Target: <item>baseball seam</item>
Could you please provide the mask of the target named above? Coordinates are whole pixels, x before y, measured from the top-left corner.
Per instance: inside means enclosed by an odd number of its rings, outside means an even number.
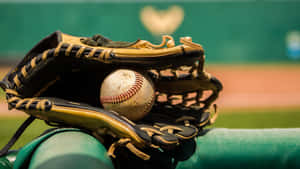
[[[143,114],[149,112],[151,110],[152,106],[151,106],[155,99],[155,93],[153,93],[150,100],[146,103],[143,113]]]
[[[116,104],[121,103],[127,100],[136,94],[141,88],[143,84],[144,79],[143,78],[139,73],[135,72],[134,71],[135,77],[135,81],[131,88],[124,92],[116,96],[104,96],[100,98],[100,100],[102,104],[107,103]]]

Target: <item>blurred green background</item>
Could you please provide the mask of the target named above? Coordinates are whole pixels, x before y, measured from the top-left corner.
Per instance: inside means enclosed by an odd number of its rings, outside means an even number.
[[[0,58],[20,58],[37,42],[47,35],[57,30],[70,34],[80,36],[91,36],[97,33],[102,34],[114,40],[134,41],[138,38],[160,43],[160,34],[172,34],[176,40],[183,36],[192,36],[193,40],[202,44],[206,50],[208,63],[239,63],[276,62],[280,61],[289,62],[300,61],[300,17],[299,13],[300,5],[299,1],[295,0],[184,0],[171,1],[167,0],[126,0],[122,1],[114,0],[66,0],[62,1],[6,0],[0,0],[0,34],[1,38],[0,45]],[[167,31],[166,27],[174,27],[173,31]]]
[[[98,33],[118,41],[134,41],[138,39],[144,39],[156,43],[160,43],[162,34],[171,34],[178,44],[179,37],[191,36],[195,42],[202,44],[206,52],[207,66],[224,84],[224,91],[221,97],[220,117],[214,127],[239,128],[300,128],[300,83],[299,79],[300,75],[300,1],[296,0],[171,0],[81,0],[43,0],[0,0],[0,75],[1,79],[16,62],[20,59],[40,40],[54,31],[59,30],[65,33],[77,36],[91,36]],[[0,148],[6,143],[20,124],[24,121],[25,117],[20,113],[15,116],[10,116],[8,110],[2,107],[0,114]],[[34,123],[17,143],[14,148],[18,148],[42,133],[47,127],[42,121]],[[251,102],[256,100],[258,106],[245,104],[242,106],[232,98]],[[0,89],[0,107],[6,106],[3,93]],[[279,103],[294,103],[292,104],[279,104],[271,99],[280,98]],[[244,99],[254,95],[258,94],[252,99]],[[279,73],[278,66],[285,72]],[[269,103],[261,106],[262,101]],[[255,98],[266,98],[261,100]]]

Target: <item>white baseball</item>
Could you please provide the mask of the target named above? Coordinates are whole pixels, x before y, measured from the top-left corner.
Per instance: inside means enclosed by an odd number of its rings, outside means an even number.
[[[140,119],[147,115],[151,109],[154,103],[155,97],[155,91],[153,83],[150,78],[135,71],[126,69],[118,69],[107,76],[104,80],[101,87],[100,95],[100,99],[103,106],[106,109],[115,111],[131,120],[135,121]]]

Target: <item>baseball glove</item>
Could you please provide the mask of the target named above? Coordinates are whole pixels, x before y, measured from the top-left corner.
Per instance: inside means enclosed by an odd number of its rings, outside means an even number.
[[[71,36],[57,31],[44,39],[33,48],[16,67],[7,74],[0,84],[5,91],[8,105],[10,109],[17,109],[25,112],[31,116],[21,127],[7,146],[2,151],[3,155],[32,120],[36,118],[43,120],[50,125],[81,128],[91,133],[102,141],[106,136],[110,137],[113,141],[109,148],[108,152],[113,158],[117,146],[124,146],[139,157],[146,160],[151,157],[144,151],[148,149],[159,148],[165,151],[171,150],[177,146],[184,140],[188,140],[196,137],[203,127],[212,123],[216,118],[208,110],[222,89],[222,84],[214,77],[203,70],[204,58],[204,51],[201,45],[192,42],[191,37],[180,38],[181,45],[176,46],[172,37],[164,36],[161,45],[156,45],[144,40],[138,40],[134,42],[118,42],[110,40],[100,35],[96,35],[90,38]],[[101,104],[99,95],[101,84],[105,77],[115,70],[122,68],[130,69],[140,72],[147,72],[153,81],[156,89],[155,103],[149,114],[141,120],[133,122],[113,111],[105,110]]]

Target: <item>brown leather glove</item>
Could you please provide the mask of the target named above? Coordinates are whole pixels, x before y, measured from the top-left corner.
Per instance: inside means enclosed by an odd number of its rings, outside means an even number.
[[[100,139],[108,135],[114,140],[109,149],[109,154],[114,157],[114,152],[118,146],[125,146],[132,152],[145,160],[151,157],[142,150],[156,148],[168,151],[179,145],[181,141],[194,138],[203,127],[213,122],[215,118],[207,111],[222,89],[222,84],[214,77],[203,70],[204,58],[203,48],[198,44],[192,42],[191,38],[181,38],[181,45],[176,46],[172,37],[163,35],[163,42],[159,45],[154,45],[142,39],[132,43],[128,42],[115,42],[99,35],[89,38],[75,37],[59,32],[55,32],[41,41],[26,55],[22,61],[5,76],[1,83],[1,87],[5,90],[9,107],[23,111],[32,116],[44,120],[50,125],[54,124],[62,126],[81,128],[91,132]],[[132,69],[136,71],[147,72],[152,79],[156,90],[156,100],[151,112],[141,120],[133,122],[115,112],[105,110],[101,104],[99,95],[101,83],[108,74],[115,70],[121,68]],[[203,95],[203,91],[211,91],[210,96]]]

